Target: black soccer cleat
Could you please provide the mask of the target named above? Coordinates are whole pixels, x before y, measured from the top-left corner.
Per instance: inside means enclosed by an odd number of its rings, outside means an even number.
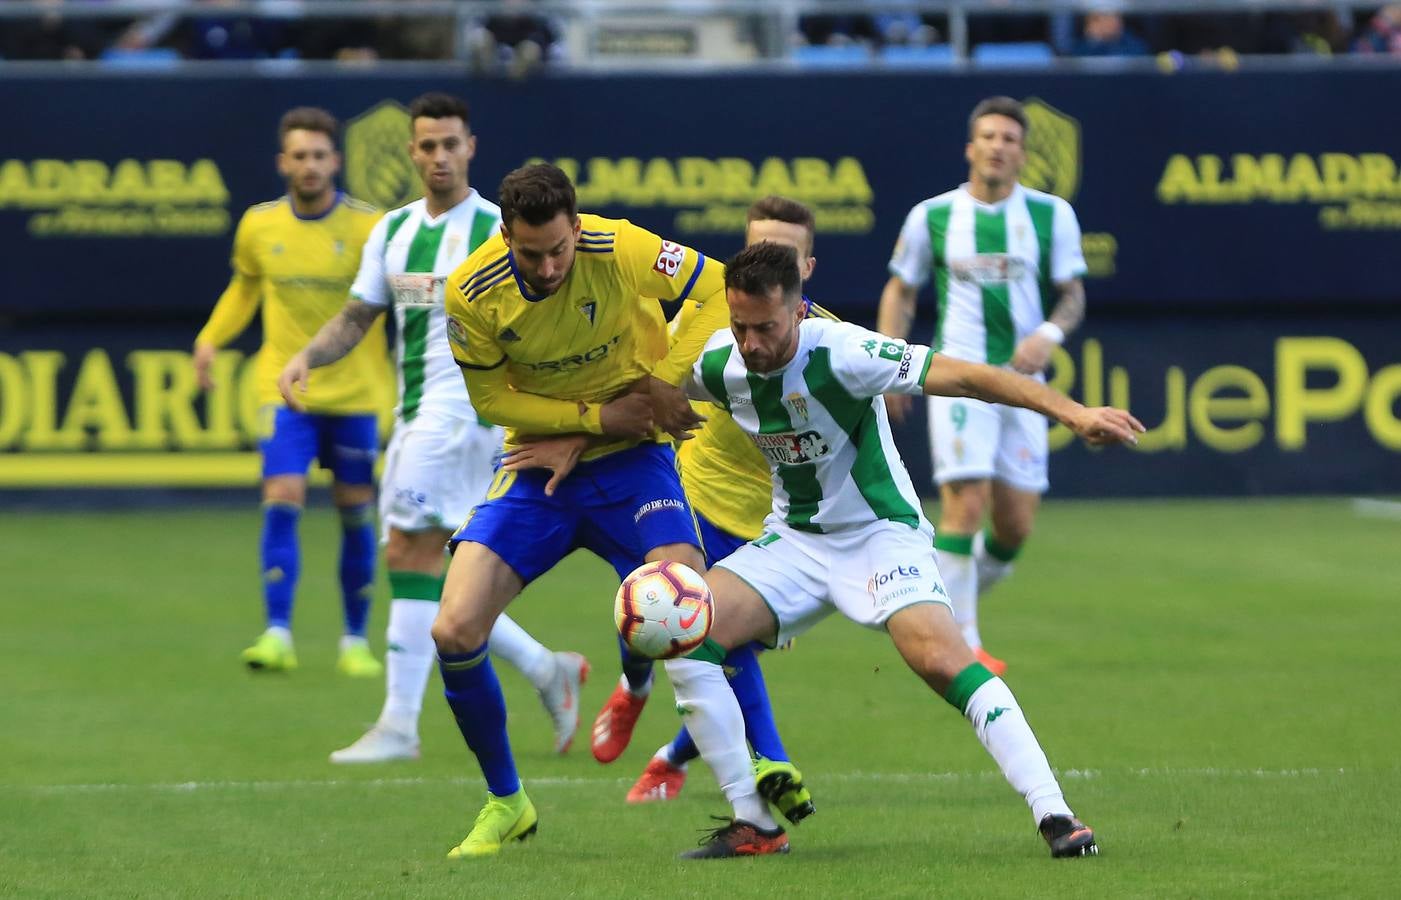
[[[1099,854],[1093,831],[1077,818],[1071,816],[1048,814],[1040,822],[1038,830],[1049,846],[1053,858],[1074,858]]]
[[[727,823],[706,833],[697,849],[680,854],[681,859],[714,859],[789,853],[789,844],[787,836],[782,827],[766,830],[746,821],[713,817]]]

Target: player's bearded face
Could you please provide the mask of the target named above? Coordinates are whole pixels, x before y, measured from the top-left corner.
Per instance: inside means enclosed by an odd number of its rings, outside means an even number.
[[[532,293],[546,295],[552,294],[562,286],[572,267],[575,257],[575,248],[579,235],[580,223],[577,217],[572,220],[562,211],[543,225],[531,225],[522,219],[516,218],[505,232],[506,241],[511,250],[518,273]]]
[[[324,133],[294,128],[283,137],[283,150],[278,157],[278,170],[286,180],[289,188],[301,201],[312,202],[334,189],[334,176],[339,171],[340,159],[329,136]]]
[[[476,139],[468,131],[464,122],[456,116],[440,118],[418,117],[413,122],[413,136],[410,146],[410,156],[427,191],[438,196],[451,196],[465,189],[468,183],[469,164],[475,153]]]
[[[989,184],[1004,184],[1018,178],[1025,160],[1022,129],[1019,123],[1009,117],[997,114],[981,116],[975,123],[972,137],[967,146],[965,154],[975,177]]]
[[[780,288],[774,287],[768,296],[756,295],[734,289],[726,291],[731,317],[731,327],[747,370],[759,373],[771,372],[787,364],[793,357],[796,351],[799,323],[804,314],[802,303],[798,303],[795,308],[790,308],[783,298]]]

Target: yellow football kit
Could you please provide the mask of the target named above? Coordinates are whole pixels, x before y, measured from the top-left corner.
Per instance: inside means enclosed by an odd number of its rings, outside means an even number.
[[[275,382],[287,361],[307,344],[325,322],[341,311],[359,266],[362,248],[380,214],[374,208],[343,194],[326,214],[308,220],[297,217],[287,196],[248,208],[236,229],[232,262],[234,275],[195,342],[220,347],[237,337],[249,325],[261,302],[263,313],[263,342],[256,359],[256,385],[260,406],[283,404]],[[390,405],[393,383],[382,321],[376,323],[362,341],[342,360],[312,372],[304,402],[309,412],[317,414],[379,414]]]
[[[483,244],[449,277],[446,302],[448,337],[475,407],[483,417],[508,427],[507,447],[517,444],[519,436],[571,433],[602,434],[599,408],[648,373],[672,385],[682,384],[711,334],[729,325],[721,263],[625,221],[584,214],[573,266],[561,287],[548,296],[536,296],[519,277],[511,252],[500,234]],[[684,301],[676,336],[669,350],[665,317],[655,297]],[[583,459],[593,459],[639,443],[625,439],[601,442],[584,453]]]

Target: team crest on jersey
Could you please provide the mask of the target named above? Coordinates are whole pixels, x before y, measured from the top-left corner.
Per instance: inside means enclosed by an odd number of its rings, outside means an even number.
[[[449,316],[446,320],[446,331],[450,340],[455,344],[464,349],[468,349],[468,336],[465,326],[457,318]]]
[[[344,241],[339,239],[334,241],[333,246],[333,252],[337,255],[342,255],[344,251]]]
[[[596,306],[596,302],[591,300],[587,300],[578,306],[578,308],[581,314],[593,325],[595,320]]]
[[[791,407],[794,413],[804,421],[807,421],[809,417],[806,398],[798,392],[793,392],[785,398],[785,402]]]
[[[280,243],[276,243],[272,245],[270,252],[274,255],[281,255],[284,250],[284,245]]]
[[[680,270],[685,260],[686,248],[674,242],[663,240],[658,256],[653,266],[654,270],[668,277],[674,277]]]

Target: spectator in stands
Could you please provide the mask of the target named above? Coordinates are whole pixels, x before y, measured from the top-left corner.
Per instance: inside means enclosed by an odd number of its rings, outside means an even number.
[[[179,27],[177,40],[185,57],[190,59],[217,60],[262,59],[280,56],[292,47],[290,31],[281,20],[241,15],[219,14],[216,8],[229,5],[232,0],[199,0],[202,8],[197,16],[185,19]]]
[[[546,16],[530,8],[530,0],[509,0],[508,6],[519,8],[519,12],[494,13],[470,31],[467,37],[468,50],[474,66],[481,71],[503,70],[515,77],[522,77],[536,71],[547,60],[557,58],[559,54],[558,36],[555,28]]]
[[[1072,43],[1071,55],[1085,57],[1131,57],[1148,55],[1148,45],[1139,37],[1126,29],[1122,16],[1113,10],[1088,13],[1084,18],[1081,37]]]
[[[42,4],[55,6],[55,11],[33,18],[0,19],[0,58],[15,60],[79,60],[96,58],[113,37],[126,24],[119,21],[83,18],[65,19],[57,9],[61,0],[39,0]]]
[[[1360,53],[1401,54],[1401,4],[1392,4],[1381,9],[1374,17],[1366,28],[1358,35],[1353,44],[1354,51]]]
[[[814,46],[826,45],[839,46],[853,43],[872,44],[878,42],[879,34],[875,20],[870,15],[807,15],[800,18],[799,25],[800,35],[803,41]]]

